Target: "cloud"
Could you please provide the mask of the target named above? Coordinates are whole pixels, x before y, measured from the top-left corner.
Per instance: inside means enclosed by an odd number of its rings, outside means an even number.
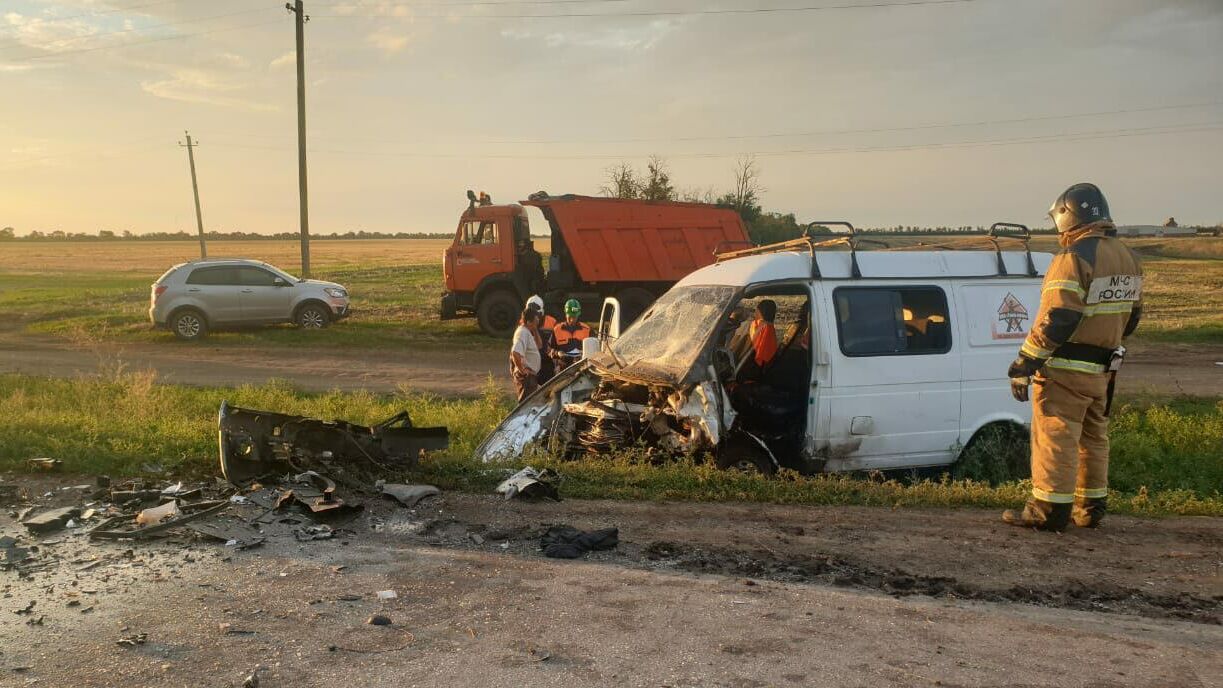
[[[274,105],[245,99],[238,94],[245,86],[212,70],[189,67],[178,67],[170,69],[169,78],[158,80],[145,80],[140,83],[142,90],[154,96],[171,100],[204,104],[251,111],[273,111],[277,109]]]
[[[541,40],[550,48],[570,47],[626,51],[644,51],[652,49],[680,26],[683,20],[671,19],[659,19],[635,26],[613,27],[588,31],[556,31],[540,34],[527,30],[508,28],[501,31],[501,35],[505,38],[530,41]]]
[[[269,69],[276,70],[295,65],[296,61],[296,55],[295,51],[289,51],[273,59],[269,64]]]
[[[3,15],[3,25],[7,25],[12,30],[10,34],[16,42],[24,47],[31,48],[44,52],[53,53],[73,49],[79,40],[99,33],[98,28],[81,20],[51,20],[23,15],[16,12],[9,12]]]
[[[392,55],[402,51],[409,43],[411,38],[409,34],[398,32],[388,28],[380,28],[366,37],[367,42],[386,55]]]

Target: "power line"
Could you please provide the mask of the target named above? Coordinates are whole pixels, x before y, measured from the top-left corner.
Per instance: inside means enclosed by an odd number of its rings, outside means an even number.
[[[43,44],[23,44],[22,47],[35,49],[55,51],[54,46],[73,43],[81,40],[103,38],[110,36],[129,33],[149,31],[169,27],[211,20],[272,10],[278,8],[270,7],[260,7],[221,14],[192,18],[140,27],[136,27],[100,33],[75,36],[62,39]]]
[[[510,18],[529,19],[623,17],[697,16],[702,15],[740,15],[782,13],[799,13],[834,10],[866,9],[963,4],[972,3],[978,0],[901,0],[893,2],[792,7],[710,9],[704,10],[650,10],[600,13],[594,12],[571,12],[567,13],[464,15],[464,19],[505,19]],[[342,18],[355,18],[384,17],[384,14],[314,14],[315,17]],[[451,15],[435,14],[413,14],[412,19],[429,18],[451,18]],[[448,6],[467,6],[466,3],[447,3]]]
[[[848,129],[830,129],[793,132],[778,132],[758,134],[728,134],[712,136],[650,137],[636,138],[602,139],[583,138],[557,139],[482,139],[464,136],[463,141],[469,143],[506,145],[549,145],[583,143],[590,144],[676,143],[706,141],[734,141],[745,140],[884,133],[962,128],[981,126],[1052,121],[1213,107],[1223,106],[1223,100],[1212,101],[1050,115],[1035,115],[1011,118],[937,123],[917,125]],[[228,137],[265,139],[274,137],[244,132],[219,132]],[[363,137],[350,137],[349,140],[361,141]],[[378,136],[372,140],[385,141],[385,137]]]
[[[813,136],[895,132],[928,130],[1060,120],[1209,107],[1223,105],[1223,100],[1195,103],[1067,114],[932,124],[873,128],[816,130],[800,132],[777,132],[771,133],[709,136],[608,139],[596,140],[587,139],[495,140],[485,140],[481,143],[534,145],[574,143],[620,144],[633,143],[685,142],[785,138]]]
[[[37,55],[33,55],[11,58],[5,58],[5,62],[23,62],[46,59],[110,49],[123,48],[165,41],[183,39],[229,31],[240,30],[279,23],[279,19],[229,27],[221,27],[203,31],[152,38],[143,40],[62,51]]]
[[[1017,137],[870,147],[866,146],[812,149],[794,149],[755,151],[676,153],[662,156],[670,159],[735,157],[748,154],[766,157],[908,151],[1012,145],[1066,141],[1080,141],[1150,135],[1206,132],[1223,130],[1223,120],[1199,123],[1132,128],[1080,131],[1025,137]],[[379,150],[354,150],[311,148],[314,153],[383,157],[443,159],[571,160],[622,160],[633,155],[592,154],[588,155],[531,155],[474,153],[470,154],[450,153],[407,153]],[[289,150],[285,147],[227,143],[217,143],[213,145],[231,148],[278,151]]]

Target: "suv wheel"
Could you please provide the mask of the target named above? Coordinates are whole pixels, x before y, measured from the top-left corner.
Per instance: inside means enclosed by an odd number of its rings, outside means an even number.
[[[318,304],[310,303],[300,308],[297,313],[295,321],[298,327],[305,329],[322,329],[328,325],[330,321],[330,315],[326,307]]]
[[[193,309],[185,309],[175,313],[170,322],[170,328],[179,339],[187,341],[199,340],[207,336],[208,330],[207,322],[202,313]]]

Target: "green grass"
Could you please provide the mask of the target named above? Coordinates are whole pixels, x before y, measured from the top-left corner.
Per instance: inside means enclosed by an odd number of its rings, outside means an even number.
[[[311,347],[342,349],[390,349],[403,348],[491,350],[502,344],[481,334],[473,318],[443,322],[437,317],[442,285],[441,266],[435,263],[400,266],[337,263],[317,269],[317,278],[343,283],[352,292],[354,316],[322,332],[302,333],[289,326],[283,326],[214,333],[208,345],[220,347],[270,346],[277,347],[301,346],[304,337]],[[170,334],[150,329],[147,318],[149,286],[157,276],[143,273],[105,271],[35,272],[0,269],[0,312],[13,315],[17,327],[29,333],[95,340],[143,342],[165,341]],[[1167,257],[1168,246],[1147,246],[1144,320],[1134,340],[1156,343],[1217,344],[1223,341],[1223,261],[1205,254],[1192,259]],[[1169,241],[1171,248],[1191,245],[1183,241]]]
[[[302,332],[288,325],[213,333],[208,340],[210,346],[229,347],[258,346],[301,346],[304,339],[312,347],[335,348],[364,348],[487,349],[501,344],[481,334],[473,318],[442,322],[438,316],[442,280],[440,266],[368,267],[338,264],[320,271],[317,278],[345,284],[353,295],[353,316],[321,332]],[[168,332],[151,329],[147,315],[150,284],[156,277],[126,273],[31,273],[0,270],[0,312],[15,314],[14,324],[27,333],[72,338],[132,342],[163,342],[172,336]]]
[[[407,407],[420,425],[448,425],[452,434],[452,450],[430,458],[410,478],[453,490],[489,492],[509,466],[488,466],[471,461],[473,450],[511,406],[493,384],[480,400],[453,400],[409,393],[377,395],[366,392],[308,394],[281,383],[226,389],[155,384],[151,374],[116,374],[106,379],[60,380],[0,374],[0,403],[7,413],[0,431],[0,469],[21,470],[27,457],[48,456],[63,459],[68,473],[137,474],[146,463],[155,463],[182,474],[200,477],[216,474],[216,411],[223,398],[242,406],[371,424]],[[901,506],[1001,506],[1021,503],[1030,485],[1021,480],[997,484],[969,479],[900,480],[869,476],[800,476],[789,472],[775,478],[721,471],[702,461],[679,461],[656,466],[630,455],[592,461],[560,462],[544,455],[528,457],[535,466],[552,465],[565,476],[561,491],[568,497],[664,500],[726,500],[808,504],[851,504]],[[1223,401],[1165,399],[1132,401],[1117,408],[1113,435],[1112,506],[1119,511],[1155,515],[1179,514],[1223,516]]]

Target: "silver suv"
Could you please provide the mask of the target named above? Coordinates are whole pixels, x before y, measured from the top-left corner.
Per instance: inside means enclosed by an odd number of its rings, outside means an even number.
[[[299,279],[273,266],[259,261],[238,259],[195,260],[172,267],[153,284],[151,289],[149,316],[154,326],[169,329],[182,340],[202,339],[212,328],[292,322],[303,328],[315,329],[325,327],[331,322],[346,317],[350,312],[348,293],[343,286],[331,282]]]

